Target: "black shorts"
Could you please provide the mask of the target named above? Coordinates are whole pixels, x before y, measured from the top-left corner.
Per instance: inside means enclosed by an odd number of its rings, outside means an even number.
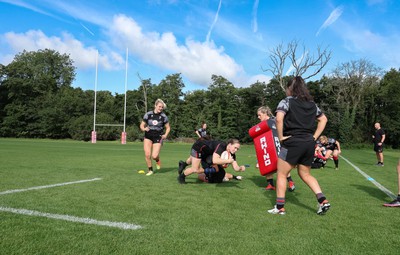
[[[198,158],[200,158],[204,160],[209,156],[211,155],[212,157],[213,152],[204,142],[204,140],[197,140],[192,146],[190,155],[193,157]]]
[[[145,138],[150,140],[154,143],[161,143],[162,141],[161,134],[162,136],[161,132],[156,132],[148,131],[150,132],[145,132],[145,136],[144,136]]]
[[[279,158],[287,162],[292,165],[297,165],[299,164],[307,166],[311,166],[314,158],[315,146],[315,140],[302,140],[290,138],[281,143],[281,149],[279,154]]]
[[[206,175],[206,179],[207,179],[209,183],[222,183],[225,176],[225,170],[221,167],[220,166],[218,172],[212,174]]]
[[[378,144],[374,144],[374,151],[380,153],[384,152],[383,151],[383,143],[380,147]]]

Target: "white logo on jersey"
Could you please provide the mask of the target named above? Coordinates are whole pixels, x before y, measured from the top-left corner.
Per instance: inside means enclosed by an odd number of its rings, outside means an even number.
[[[156,126],[158,125],[158,121],[157,120],[153,120],[152,123],[155,127]]]

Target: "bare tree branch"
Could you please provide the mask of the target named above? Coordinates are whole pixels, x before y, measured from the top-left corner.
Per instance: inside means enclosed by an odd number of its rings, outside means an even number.
[[[302,77],[306,80],[318,74],[327,64],[331,58],[331,51],[326,48],[322,49],[318,45],[316,56],[310,55],[308,51],[303,44],[302,48],[302,52],[299,58],[298,50],[299,42],[295,40],[290,41],[285,48],[282,43],[270,50],[270,55],[269,57],[270,61],[269,68],[261,70],[271,72],[274,78],[278,80],[281,88],[285,91],[284,84],[284,76],[287,76],[292,68],[294,70],[292,75],[297,76],[302,76],[310,72],[306,77]],[[287,72],[287,74],[284,74],[284,70],[286,66],[287,60],[290,60],[291,66]]]

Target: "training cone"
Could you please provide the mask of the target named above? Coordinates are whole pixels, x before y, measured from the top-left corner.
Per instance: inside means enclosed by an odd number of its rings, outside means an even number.
[[[140,174],[144,174],[146,172],[143,170],[139,170],[138,173]]]

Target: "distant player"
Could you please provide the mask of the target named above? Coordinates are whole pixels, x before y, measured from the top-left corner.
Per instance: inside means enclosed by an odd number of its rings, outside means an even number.
[[[207,124],[204,122],[202,122],[201,128],[200,128],[196,130],[195,131],[195,132],[199,138],[203,138],[207,137]]]
[[[383,159],[384,161],[383,150],[383,145],[386,137],[385,132],[381,127],[380,123],[375,123],[374,126],[376,130],[374,135],[372,136],[374,144],[374,149],[378,161],[376,165],[379,166],[384,166]]]
[[[327,160],[325,156],[326,154],[326,149],[321,143],[318,139],[316,142],[315,149],[314,158],[311,168],[316,169],[324,168]]]
[[[332,156],[335,166],[335,170],[338,170],[339,156],[341,152],[341,149],[340,144],[337,140],[333,138],[329,138],[325,136],[321,136],[319,139],[320,143],[324,146],[326,151],[325,158],[328,159]]]

